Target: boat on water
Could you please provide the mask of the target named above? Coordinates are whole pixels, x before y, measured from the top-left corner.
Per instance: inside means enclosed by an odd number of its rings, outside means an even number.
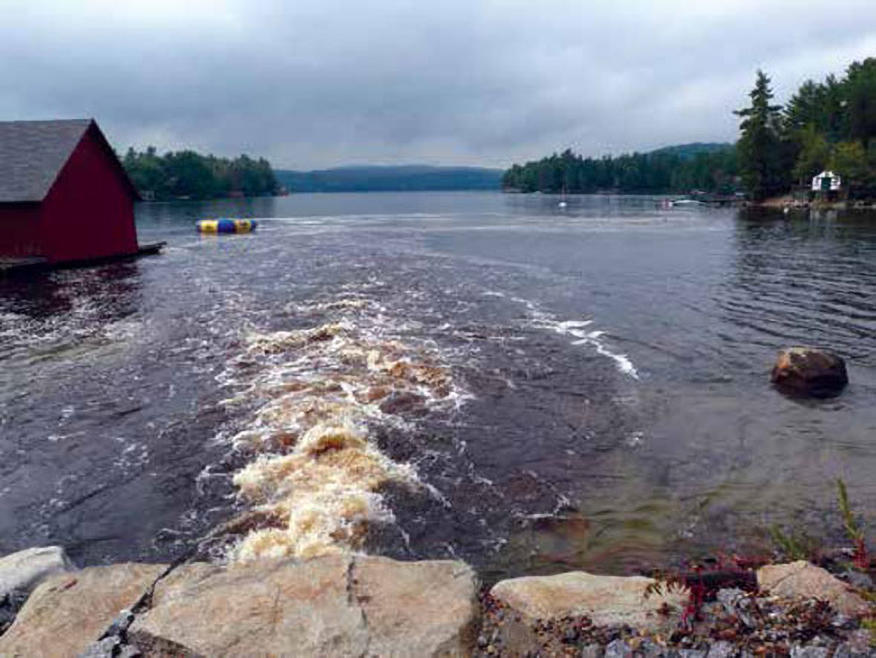
[[[199,220],[196,224],[196,228],[199,233],[210,234],[240,234],[253,232],[257,226],[257,221],[250,219],[241,219],[219,218],[221,219]]]

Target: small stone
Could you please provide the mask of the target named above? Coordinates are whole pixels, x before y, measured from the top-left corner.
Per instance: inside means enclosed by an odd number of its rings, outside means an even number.
[[[132,645],[124,645],[118,649],[117,653],[115,658],[141,658],[143,655],[137,647]]]
[[[736,654],[735,648],[730,642],[720,641],[714,643],[708,650],[707,658],[730,658]]]
[[[567,644],[573,644],[578,641],[579,634],[577,630],[573,627],[568,629],[564,633],[563,638],[563,642]]]
[[[116,647],[120,645],[121,641],[119,637],[115,636],[111,636],[100,640],[91,644],[82,652],[78,654],[77,658],[113,658]]]
[[[791,647],[790,654],[791,658],[827,658],[830,652],[827,647],[813,646],[805,646],[795,645]]]
[[[477,644],[479,648],[484,648],[490,643],[484,635],[479,635],[477,639]]]
[[[580,658],[603,658],[604,654],[604,651],[602,646],[598,644],[588,644],[580,650]]]
[[[604,654],[604,658],[633,658],[634,653],[632,648],[625,642],[623,640],[617,639],[608,644],[605,648]]]
[[[854,587],[866,590],[874,589],[874,583],[871,577],[868,575],[859,571],[851,570],[842,575],[845,580]]]
[[[679,658],[706,658],[707,651],[703,650],[693,649],[682,649],[678,651]]]

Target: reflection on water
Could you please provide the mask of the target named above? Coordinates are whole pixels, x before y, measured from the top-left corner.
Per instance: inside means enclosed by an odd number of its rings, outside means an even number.
[[[168,240],[165,255],[129,264],[55,272],[0,283],[0,552],[38,543],[60,542],[85,564],[117,559],[169,559],[226,522],[243,531],[214,554],[238,556],[356,546],[405,558],[458,556],[473,562],[488,580],[507,574],[575,568],[623,572],[705,551],[759,548],[770,523],[805,525],[812,535],[839,536],[831,481],[842,475],[858,508],[876,509],[876,411],[871,402],[876,389],[876,218],[871,214],[769,214],[701,209],[665,210],[651,197],[571,197],[563,210],[548,195],[422,194],[310,195],[201,204],[148,204],[138,210],[141,241]],[[767,376],[777,349],[792,342],[822,344],[847,356],[852,384],[841,397],[817,403],[786,399],[770,387]],[[200,237],[192,230],[195,219],[230,215],[261,218],[259,232],[244,236]],[[345,329],[315,344],[253,353],[254,336],[291,340],[325,324]],[[416,379],[427,367],[446,373],[449,387]]]

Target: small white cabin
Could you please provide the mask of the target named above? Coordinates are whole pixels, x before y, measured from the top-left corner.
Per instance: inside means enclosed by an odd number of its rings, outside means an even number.
[[[813,177],[812,182],[811,190],[815,192],[835,192],[841,190],[841,180],[840,176],[831,171],[824,171]]]

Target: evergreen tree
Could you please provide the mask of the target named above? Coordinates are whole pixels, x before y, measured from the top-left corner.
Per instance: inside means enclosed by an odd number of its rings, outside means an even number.
[[[770,80],[762,71],[758,70],[756,84],[750,93],[751,105],[734,113],[742,119],[740,126],[742,134],[738,144],[740,170],[745,187],[755,201],[760,201],[768,197],[784,191],[787,187],[787,170],[783,165],[787,153],[780,137],[781,121],[781,106],[770,104],[773,94],[770,85]]]

